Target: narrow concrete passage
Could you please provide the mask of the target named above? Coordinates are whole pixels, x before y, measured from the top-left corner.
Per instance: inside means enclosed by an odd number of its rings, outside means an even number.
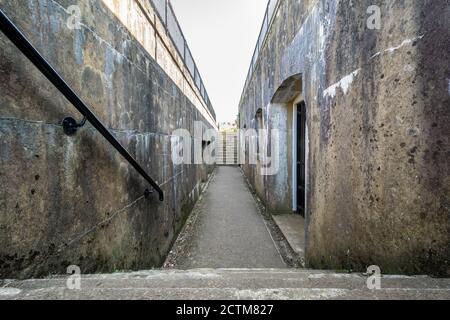
[[[182,269],[205,268],[287,268],[284,263],[265,225],[263,218],[259,212],[253,197],[246,184],[239,168],[235,167],[218,167],[208,189],[198,203],[193,214],[195,220],[192,224],[192,228],[188,228],[180,235],[181,243],[188,242],[182,249],[174,247],[176,257],[171,267]]]

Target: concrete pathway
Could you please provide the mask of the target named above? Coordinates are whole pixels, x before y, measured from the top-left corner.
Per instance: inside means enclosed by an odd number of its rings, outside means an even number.
[[[196,206],[193,215],[196,219],[192,224],[192,229],[187,230],[179,237],[189,244],[178,250],[175,245],[174,250],[178,252],[175,261],[171,267],[179,269],[208,268],[287,268],[276,248],[262,217],[238,167],[218,167],[208,189]]]

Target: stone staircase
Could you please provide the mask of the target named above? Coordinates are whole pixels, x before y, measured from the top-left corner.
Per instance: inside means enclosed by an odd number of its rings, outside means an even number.
[[[84,275],[80,279],[81,290],[69,290],[67,286],[68,277],[55,277],[46,279],[18,281],[12,280],[0,282],[0,300],[59,299],[97,299],[120,300],[125,299],[140,300],[144,299],[169,300],[261,300],[275,300],[346,299],[360,299],[364,300],[381,299],[450,299],[450,279],[435,279],[427,277],[384,276],[381,281],[382,290],[367,290],[367,278],[363,275],[292,269],[198,269],[185,271],[175,270],[156,270],[127,273]]]
[[[219,135],[219,142],[218,146],[216,150],[216,160],[218,165],[229,165],[231,166],[238,165],[238,133],[232,132],[221,132]]]

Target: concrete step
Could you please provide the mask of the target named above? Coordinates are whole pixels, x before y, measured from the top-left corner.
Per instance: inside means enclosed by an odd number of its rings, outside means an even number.
[[[81,290],[68,290],[67,285],[67,277],[55,277],[41,280],[5,281],[0,290],[0,299],[163,299],[307,299],[450,299],[450,279],[435,279],[428,277],[384,276],[381,280],[382,290],[369,290],[366,283],[368,278],[361,274],[350,274],[321,271],[282,269],[197,269],[195,270],[156,270],[127,273],[85,275],[81,276]]]

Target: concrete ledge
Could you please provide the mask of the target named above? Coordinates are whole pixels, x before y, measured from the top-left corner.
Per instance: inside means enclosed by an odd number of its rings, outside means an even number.
[[[273,215],[273,219],[280,230],[286,239],[288,243],[292,249],[299,257],[303,262],[305,257],[305,223],[304,219],[301,215],[295,214],[284,214],[280,215]]]

